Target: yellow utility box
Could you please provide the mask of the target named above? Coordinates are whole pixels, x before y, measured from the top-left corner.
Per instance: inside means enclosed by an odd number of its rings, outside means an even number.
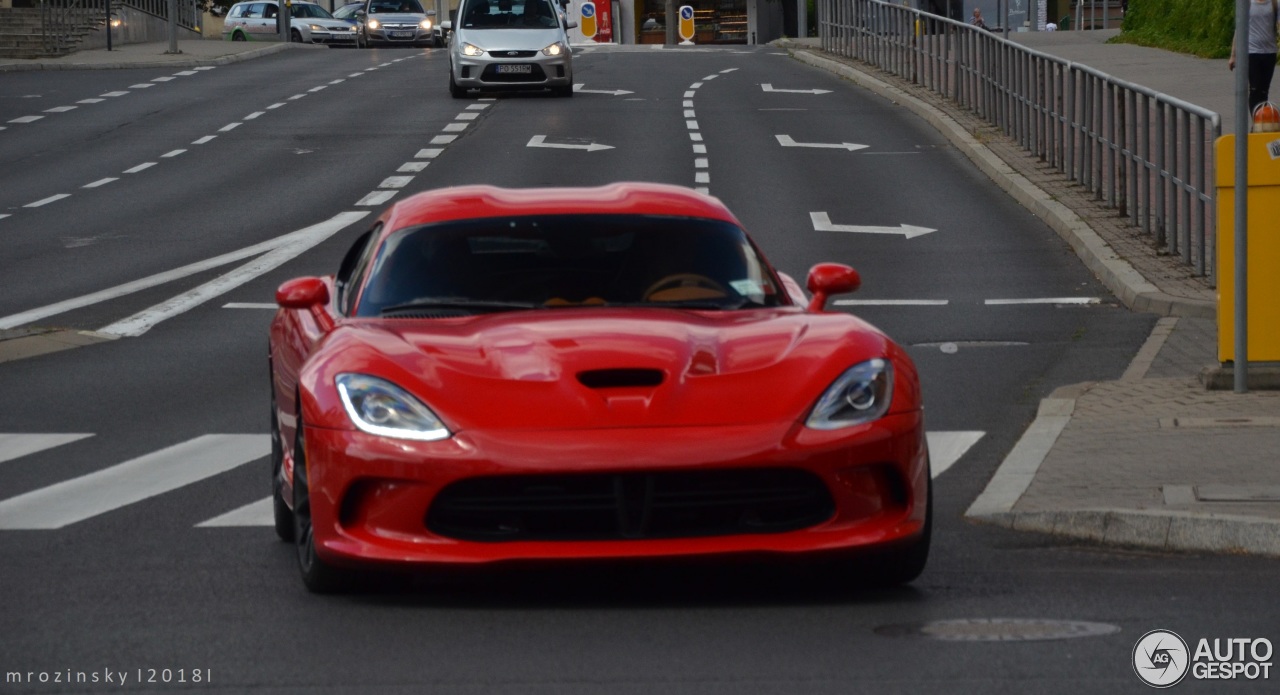
[[[1249,363],[1280,362],[1280,133],[1254,133],[1248,135],[1247,283],[1247,357]],[[1234,362],[1235,276],[1235,135],[1225,135],[1216,141],[1217,224],[1218,356],[1221,363]]]

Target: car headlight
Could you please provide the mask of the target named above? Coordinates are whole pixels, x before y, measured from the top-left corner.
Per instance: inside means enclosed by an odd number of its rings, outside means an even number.
[[[405,390],[386,380],[361,374],[344,373],[338,375],[335,380],[344,409],[355,426],[362,431],[375,435],[424,441],[433,441],[447,438],[452,434],[429,408]]]
[[[818,400],[806,422],[807,427],[822,430],[831,430],[866,423],[882,417],[888,410],[892,396],[893,384],[892,365],[886,360],[877,358],[863,362],[848,369],[828,388]]]
[[[380,28],[380,21],[371,18],[367,20],[367,25],[369,29],[376,29]]]
[[[473,57],[483,55],[484,50],[472,44],[464,42],[461,47],[463,55]]]
[[[558,56],[565,53],[566,49],[559,41],[548,46],[541,50],[541,54],[548,56]]]
[[[327,28],[316,24],[311,24],[308,28],[312,31],[317,31],[322,32],[328,30]]]
[[[429,19],[424,19],[419,22],[419,27],[425,30],[430,30],[432,27],[432,21]]]

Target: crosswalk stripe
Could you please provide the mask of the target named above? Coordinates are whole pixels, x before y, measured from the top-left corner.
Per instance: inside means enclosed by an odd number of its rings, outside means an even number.
[[[202,436],[87,475],[43,488],[0,502],[0,528],[13,530],[56,529],[150,498],[222,473],[270,454],[270,435],[203,435]]]
[[[0,462],[5,462],[92,436],[92,434],[10,434],[0,433]]]
[[[243,527],[274,526],[274,521],[273,503],[271,497],[267,497],[198,524],[197,527]]]
[[[985,432],[979,431],[943,431],[935,432],[929,431],[926,435],[930,452],[932,471],[932,477],[936,478],[952,466],[975,444],[984,436]]]

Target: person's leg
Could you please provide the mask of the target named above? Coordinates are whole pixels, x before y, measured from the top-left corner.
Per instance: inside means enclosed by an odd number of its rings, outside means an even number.
[[[1250,114],[1257,105],[1269,99],[1269,87],[1274,74],[1276,63],[1277,54],[1257,54],[1249,53],[1248,58],[1249,106]]]

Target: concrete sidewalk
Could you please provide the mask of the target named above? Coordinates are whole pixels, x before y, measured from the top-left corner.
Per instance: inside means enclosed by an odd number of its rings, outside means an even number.
[[[1206,390],[1199,379],[1202,369],[1217,365],[1216,291],[1178,260],[1157,255],[1150,242],[1064,176],[1045,166],[987,124],[938,96],[870,66],[822,52],[814,39],[780,41],[801,60],[843,76],[911,110],[934,125],[996,182],[1058,232],[1096,275],[1131,309],[1165,315],[1119,380],[1066,386],[1042,401],[1038,415],[965,516],[974,521],[1116,545],[1192,551],[1241,552],[1280,556],[1280,391],[1256,391],[1246,394]],[[1150,48],[1105,43],[1117,30],[1014,34],[1014,41],[1051,55],[1077,62],[1220,113],[1225,134],[1233,122],[1233,81],[1225,60],[1207,60]]]
[[[324,46],[286,43],[238,42],[208,39],[204,40],[182,40],[177,42],[180,53],[168,54],[169,42],[138,43],[114,46],[113,50],[93,49],[53,58],[27,59],[0,58],[0,71],[111,69],[132,68],[187,68],[222,65],[260,57],[281,51],[297,49],[328,49]]]

